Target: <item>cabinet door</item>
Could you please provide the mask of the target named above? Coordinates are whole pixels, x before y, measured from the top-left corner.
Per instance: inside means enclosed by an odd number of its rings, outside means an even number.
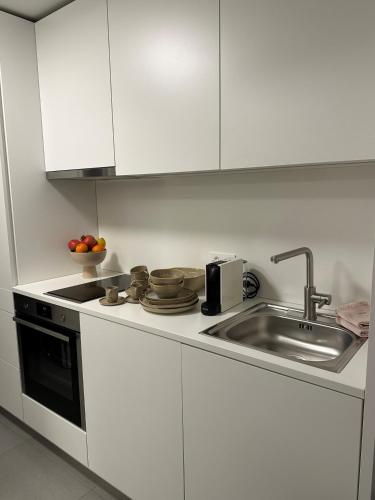
[[[361,400],[193,348],[184,346],[182,355],[186,500],[293,500],[356,500],[357,492],[362,409]]]
[[[117,174],[146,174],[219,169],[219,0],[109,0],[109,24],[115,145]]]
[[[375,66],[371,63],[375,58],[375,33],[373,27],[375,4],[372,0],[284,0],[221,0],[222,150],[222,167],[226,169],[276,165],[336,162],[375,159],[375,144],[374,127],[375,101],[372,94],[375,84]]]
[[[89,468],[131,498],[138,500],[183,500],[182,405],[181,382],[181,351],[178,343],[120,325],[88,316],[81,315],[81,333]]]
[[[106,0],[77,0],[36,23],[37,48],[42,114],[46,170],[62,170],[114,166],[114,159],[110,79],[108,37],[107,8]]]

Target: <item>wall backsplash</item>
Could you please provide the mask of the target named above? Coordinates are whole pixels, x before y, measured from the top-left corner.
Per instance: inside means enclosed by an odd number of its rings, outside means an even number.
[[[272,254],[305,245],[312,248],[315,258],[315,284],[320,292],[333,293],[333,306],[342,302],[370,298],[375,232],[375,165],[357,165],[359,166],[318,167],[209,175],[181,176],[120,181],[97,182],[99,227],[101,234],[107,237],[109,252],[105,267],[112,270],[125,271],[138,264],[146,264],[151,268],[179,265],[203,266],[211,250],[233,252],[247,260],[262,282],[261,296],[302,304],[305,279],[305,259],[300,257],[274,265],[269,261]]]

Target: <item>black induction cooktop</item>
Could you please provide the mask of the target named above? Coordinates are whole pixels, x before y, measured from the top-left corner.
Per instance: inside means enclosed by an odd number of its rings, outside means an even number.
[[[48,295],[79,303],[83,303],[92,300],[100,298],[105,296],[105,288],[111,286],[115,286],[119,287],[119,291],[123,291],[130,286],[131,278],[129,274],[124,274],[116,276],[82,284],[47,292],[46,295]]]

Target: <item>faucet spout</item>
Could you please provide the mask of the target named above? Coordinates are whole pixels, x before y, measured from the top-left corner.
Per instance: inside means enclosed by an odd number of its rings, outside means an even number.
[[[292,258],[301,255],[306,255],[306,285],[304,289],[304,318],[311,321],[315,321],[317,319],[316,308],[317,303],[319,308],[325,305],[329,305],[331,302],[331,295],[327,294],[318,294],[314,285],[314,276],[313,255],[311,250],[307,247],[302,247],[271,256],[271,262],[276,264],[284,260]]]
[[[313,281],[314,266],[313,265],[313,254],[310,248],[306,247],[301,247],[296,249],[277,254],[271,257],[271,262],[276,264],[281,261],[285,260],[301,255],[306,255],[306,286],[309,288],[314,286]]]

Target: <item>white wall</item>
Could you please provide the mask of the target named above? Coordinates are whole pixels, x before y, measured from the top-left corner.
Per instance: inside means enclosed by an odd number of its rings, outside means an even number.
[[[109,254],[104,266],[110,269],[128,271],[133,265],[146,264],[151,268],[179,265],[196,266],[205,264],[210,250],[233,251],[248,261],[262,281],[262,296],[302,304],[305,279],[305,264],[303,256],[274,265],[269,261],[272,254],[304,245],[310,246],[315,256],[315,280],[319,291],[333,294],[334,305],[355,299],[367,299],[370,295],[375,229],[375,165],[359,166],[321,167],[213,175],[187,176],[97,182],[99,223],[100,233],[107,238]]]
[[[45,177],[35,40],[34,24],[6,13],[0,12],[0,62],[6,142],[6,151],[10,180],[18,277],[18,283],[25,283],[73,273],[81,271],[72,261],[66,248],[66,242],[73,237],[78,237],[83,233],[96,232],[97,228],[95,194],[94,183],[61,182],[49,183]]]

